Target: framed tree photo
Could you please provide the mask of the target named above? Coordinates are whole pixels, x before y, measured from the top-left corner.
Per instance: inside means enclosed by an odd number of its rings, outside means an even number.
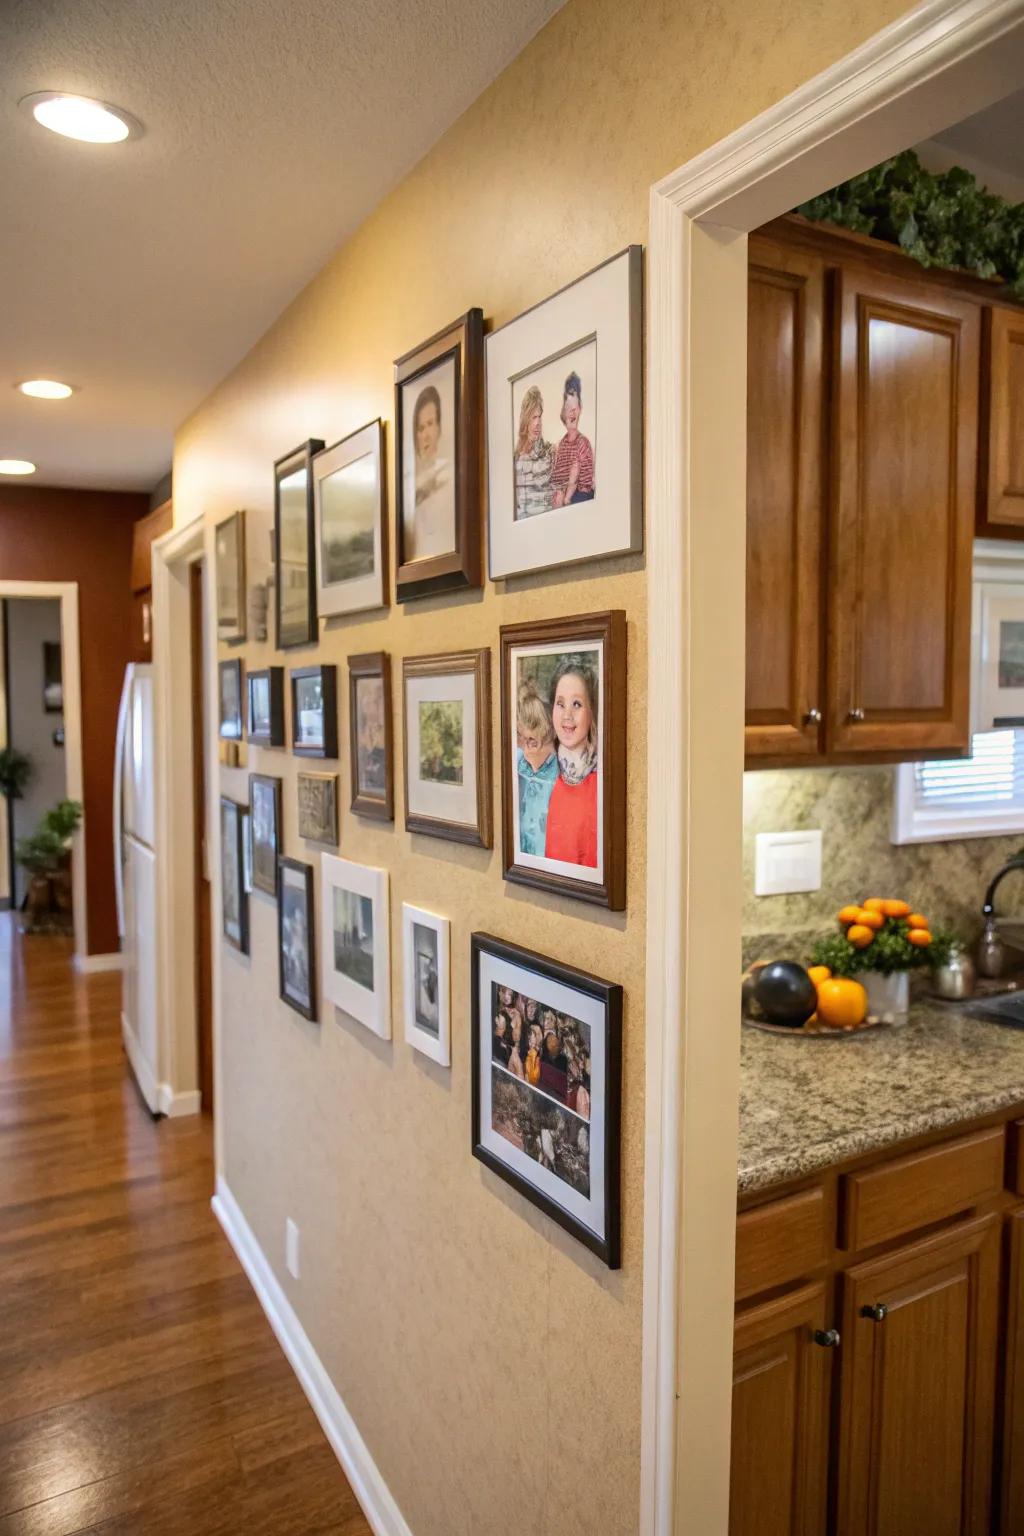
[[[481,932],[471,937],[472,1039],[472,1154],[601,1258],[613,1270],[620,1266],[620,1150],[622,987]]]
[[[317,542],[318,600],[320,617],[359,612],[388,605],[388,555],[384,458],[384,427],[380,418],[315,455],[312,461]]]
[[[403,659],[403,681],[405,821],[407,830],[487,847],[492,846],[491,791],[490,649]]]
[[[240,657],[218,662],[218,731],[221,739],[240,742],[243,737],[243,693],[244,665]]]
[[[249,781],[249,806],[251,830],[251,875],[253,888],[276,898],[278,887],[278,860],[281,849],[281,824],[282,787],[280,778],[250,772]]]
[[[626,901],[626,619],[622,610],[501,627],[502,832],[504,876],[509,880],[621,910]]]
[[[314,895],[313,869],[311,865],[282,856],[279,860],[278,921],[279,957],[279,994],[282,1000],[308,1020],[315,1022],[317,1018],[315,956]]]
[[[246,888],[246,835],[245,818],[248,808],[223,795],[220,800],[222,932],[230,945],[243,954],[249,954],[248,898]]]
[[[349,728],[352,795],[351,809],[360,814],[389,821],[394,819],[392,715],[390,658],[385,651],[349,656]]]
[[[396,592],[399,602],[433,593],[476,587],[481,583],[480,481],[483,438],[482,407],[483,314],[475,307],[454,323],[396,361]]]
[[[292,750],[296,755],[321,758],[338,758],[338,727],[336,667],[330,664],[297,669],[291,671],[292,735]]]
[[[337,774],[300,772],[298,776],[297,789],[299,835],[302,839],[332,846],[338,846],[338,778]]]
[[[323,440],[312,439],[275,462],[274,545],[275,567],[276,640],[278,650],[316,643],[317,635],[317,596],[314,551],[314,501],[312,457],[324,447]]]
[[[324,997],[383,1039],[391,1039],[390,986],[390,921],[387,871],[359,864],[330,854],[322,859],[322,924],[324,933],[322,986]]]
[[[247,674],[248,714],[247,741],[255,745],[282,748],[285,744],[284,709],[284,669],[279,666],[251,671]]]
[[[246,585],[245,514],[240,509],[217,525],[214,532],[217,634],[219,642],[236,643],[246,638]]]

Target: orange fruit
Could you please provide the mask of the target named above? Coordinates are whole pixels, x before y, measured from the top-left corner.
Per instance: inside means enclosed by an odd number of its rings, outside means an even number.
[[[927,918],[918,913],[912,913],[905,919],[910,930],[920,929],[928,930],[930,926]]]
[[[885,919],[881,912],[873,909],[865,909],[859,915],[857,921],[859,925],[868,927],[876,931],[880,930],[884,926]]]
[[[807,973],[810,978],[816,987],[830,978],[832,973],[828,967],[823,965],[810,966]]]
[[[928,947],[932,942],[932,937],[929,931],[925,929],[914,929],[908,932],[907,937],[909,943],[916,947]]]
[[[884,915],[888,903],[882,898],[873,897],[865,901],[862,905],[864,910],[881,912]]]
[[[883,904],[882,909],[887,917],[894,918],[903,918],[907,916],[910,911],[909,903],[901,900],[886,900]]]
[[[851,978],[833,978],[825,981],[819,986],[817,1012],[819,1019],[833,1027],[853,1027],[861,1023],[867,1014],[867,995],[863,986]]]
[[[837,915],[839,922],[845,924],[851,923],[857,921],[859,917],[861,909],[856,905],[848,905],[843,907]]]
[[[850,943],[861,950],[874,941],[875,933],[873,929],[861,923],[851,924],[847,932],[847,937]]]

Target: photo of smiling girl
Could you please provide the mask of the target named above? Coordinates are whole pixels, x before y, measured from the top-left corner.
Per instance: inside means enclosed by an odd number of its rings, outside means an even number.
[[[596,868],[598,853],[598,673],[590,657],[582,653],[561,658],[551,684],[552,721],[557,741],[558,776],[551,793],[547,819],[545,857],[562,862]]]
[[[519,805],[520,851],[542,857],[545,852],[548,808],[558,771],[554,732],[549,711],[538,691],[534,680],[520,684],[517,708],[517,772]]]

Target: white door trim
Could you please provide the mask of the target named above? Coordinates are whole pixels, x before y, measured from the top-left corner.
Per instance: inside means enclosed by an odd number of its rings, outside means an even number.
[[[738,991],[740,948],[744,658],[746,287],[746,234],[803,200],[1006,95],[1024,79],[1024,0],[929,0],[736,132],[652,188],[648,275],[648,694],[659,699],[658,730],[648,741],[648,873],[645,1254],[641,1530],[644,1536],[671,1536],[684,1530],[724,1536],[727,1529],[739,1068]]]

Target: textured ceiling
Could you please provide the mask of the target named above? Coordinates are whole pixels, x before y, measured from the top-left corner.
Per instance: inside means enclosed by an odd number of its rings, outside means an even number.
[[[149,490],[169,466],[173,429],[246,351],[362,219],[556,11],[559,0],[227,0],[0,0],[0,457],[28,457],[38,464],[37,484]],[[60,138],[37,127],[16,103],[30,91],[63,89],[115,102],[142,120],[144,136],[121,146],[88,146]],[[21,378],[51,376],[82,386],[64,405],[27,400],[11,387]]]

